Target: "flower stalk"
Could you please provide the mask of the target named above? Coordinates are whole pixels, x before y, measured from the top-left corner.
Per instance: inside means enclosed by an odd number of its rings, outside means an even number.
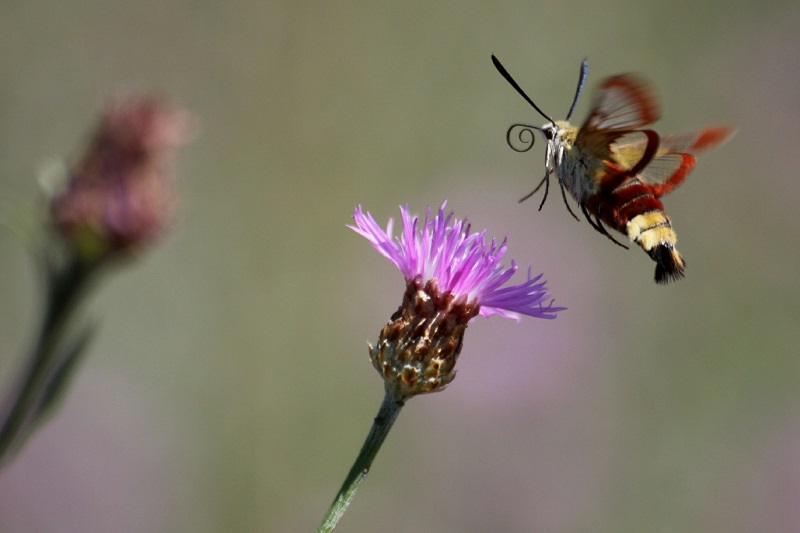
[[[349,505],[357,490],[366,477],[376,456],[405,403],[402,399],[397,398],[393,392],[387,389],[385,396],[366,439],[351,469],[316,533],[330,533],[337,524]]]
[[[39,331],[27,360],[28,365],[21,374],[6,398],[0,418],[0,466],[4,465],[24,442],[26,437],[51,410],[92,337],[93,327],[86,326],[78,332],[70,342],[64,343],[71,318],[86,294],[97,272],[97,265],[76,261],[71,261],[61,269],[53,270],[48,277],[45,306]]]

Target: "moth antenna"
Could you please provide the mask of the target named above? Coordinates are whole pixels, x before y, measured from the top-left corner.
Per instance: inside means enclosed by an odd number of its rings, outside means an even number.
[[[568,113],[565,120],[568,121],[573,113],[583,89],[586,79],[588,72],[588,62],[587,58],[584,58],[581,64],[579,79],[574,98]]]
[[[492,61],[495,67],[498,71],[506,80],[539,114],[554,125],[555,125],[555,121],[542,111],[527,95],[494,55],[492,55]]]

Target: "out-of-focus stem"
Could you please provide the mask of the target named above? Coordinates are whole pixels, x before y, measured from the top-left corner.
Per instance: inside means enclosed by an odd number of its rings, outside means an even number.
[[[96,270],[92,265],[77,260],[73,260],[62,267],[48,273],[46,301],[38,335],[26,362],[27,365],[5,399],[0,417],[0,466],[5,465],[31,427],[29,418],[40,399],[54,365],[65,329],[74,310],[80,302]]]

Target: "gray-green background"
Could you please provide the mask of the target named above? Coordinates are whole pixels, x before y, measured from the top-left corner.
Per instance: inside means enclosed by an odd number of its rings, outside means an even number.
[[[457,378],[446,392],[410,401],[341,525],[341,532],[669,532],[800,531],[799,165],[800,6],[797,2],[659,1],[558,2],[410,2],[4,1],[0,10],[0,195],[5,225],[34,207],[37,171],[48,159],[77,154],[102,101],[119,88],[154,87],[193,110],[201,126],[196,140],[180,156],[181,215],[165,244],[105,284],[88,310],[103,326],[60,412],[0,476],[0,530],[9,532],[310,531],[315,528],[356,455],[381,399],[382,383],[368,362],[366,347],[401,301],[402,275],[345,226],[360,202],[383,224],[405,202],[417,213],[448,198],[450,208],[496,237],[509,236],[509,257],[544,272],[558,303],[570,308],[555,321],[476,319],[468,332]],[[505,146],[505,130],[513,121],[543,122],[493,69],[489,54],[496,53],[542,109],[560,119],[569,107],[581,58],[590,58],[588,90],[575,116],[585,117],[592,87],[606,75],[642,71],[655,83],[664,108],[657,130],[667,133],[718,123],[738,124],[740,132],[729,144],[703,157],[687,182],[665,200],[688,264],[687,279],[666,288],[652,283],[653,264],[640,250],[621,250],[567,214],[556,189],[541,213],[536,200],[516,203],[541,178],[544,144],[521,156]],[[7,229],[0,233],[0,379],[10,381],[33,329],[38,295],[26,246]]]

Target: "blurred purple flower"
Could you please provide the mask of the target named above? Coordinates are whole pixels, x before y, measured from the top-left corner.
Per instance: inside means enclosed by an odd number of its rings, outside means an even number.
[[[508,269],[500,263],[506,251],[505,242],[486,241],[484,232],[472,233],[468,221],[454,218],[453,214],[445,215],[446,201],[432,220],[430,207],[421,228],[419,218],[410,216],[407,206],[401,207],[403,229],[399,237],[393,236],[393,219],[389,220],[386,231],[382,229],[370,214],[359,206],[354,213],[356,225],[349,227],[364,237],[382,254],[400,269],[406,280],[406,289],[401,306],[381,332],[378,344],[369,348],[373,365],[383,377],[388,391],[401,400],[418,394],[442,390],[455,376],[454,366],[462,348],[463,336],[469,321],[478,314],[489,316],[494,314],[519,320],[520,315],[551,319],[564,308],[553,306],[541,275],[532,277],[530,267],[525,281],[512,285],[506,285],[518,268],[514,260]]]
[[[76,312],[105,265],[153,243],[168,227],[175,201],[173,162],[175,150],[187,141],[191,124],[188,114],[153,95],[138,93],[121,94],[106,106],[86,150],[71,168],[63,184],[49,197],[48,239],[43,239],[39,258],[45,269],[41,324],[29,355],[29,360],[8,392],[0,410],[0,465],[9,460],[34,430],[55,409],[95,332],[94,324],[78,325]]]
[[[96,260],[112,253],[134,250],[153,243],[165,230],[171,217],[174,203],[172,159],[177,148],[185,143],[189,135],[190,121],[187,113],[171,106],[157,96],[136,93],[120,95],[107,104],[88,148],[71,170],[69,178],[63,189],[52,200],[50,208],[54,226],[85,260]]]

